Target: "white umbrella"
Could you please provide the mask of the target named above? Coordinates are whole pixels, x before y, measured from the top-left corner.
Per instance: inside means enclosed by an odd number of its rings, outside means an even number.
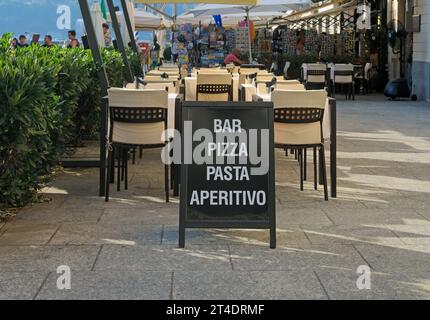
[[[177,20],[176,20],[178,24],[183,24],[187,23],[208,25],[215,22],[213,16],[202,15],[196,16],[194,14],[186,13],[181,15],[177,16]],[[236,25],[241,21],[242,21],[245,14],[243,11],[239,14],[230,14],[222,16],[222,21],[223,25],[228,26],[232,26]],[[253,21],[263,22],[274,16],[280,16],[279,12],[272,12],[256,13],[250,12],[250,16]]]
[[[141,30],[148,30],[159,29],[163,27],[163,21],[162,17],[143,10],[136,10],[134,16],[135,23],[136,29]]]
[[[93,23],[95,30],[97,40],[99,47],[104,47],[105,45],[104,38],[104,34],[103,30],[102,25],[105,22],[102,16],[101,7],[100,8],[100,3],[95,2],[91,8],[91,15]]]
[[[255,14],[267,12],[278,12],[280,15],[291,10],[298,10],[309,4],[312,0],[259,0],[255,6],[247,6],[235,4],[231,5],[215,4],[206,4],[200,5],[189,11],[187,11],[195,16],[203,16],[237,14],[246,14],[247,18],[247,25],[249,37],[248,42],[250,63],[252,60],[252,56],[251,37],[249,21],[251,13]]]

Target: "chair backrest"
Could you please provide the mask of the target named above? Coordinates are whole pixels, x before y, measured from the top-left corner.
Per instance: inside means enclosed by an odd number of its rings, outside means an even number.
[[[277,79],[277,83],[288,84],[299,84],[302,83],[298,80],[285,80],[282,76],[280,77],[277,76],[276,79]]]
[[[335,83],[352,83],[354,78],[354,65],[352,64],[338,64],[334,65],[334,79]]]
[[[242,68],[240,69],[239,70],[239,86],[243,84],[250,84],[251,82],[251,80],[249,78],[250,75],[254,75],[258,73],[260,70],[257,68]]]
[[[266,93],[267,89],[267,83],[272,81],[275,77],[273,74],[269,73],[259,74],[257,72],[257,75],[255,79],[255,84],[257,89],[257,93]]]
[[[157,76],[168,75],[169,78],[179,78],[179,74],[180,76],[179,70],[152,70],[146,74],[148,75],[146,76]]]
[[[168,94],[166,90],[149,90],[118,88],[110,88],[108,91],[111,130],[110,137],[114,143],[118,143],[132,145],[161,145],[165,142],[161,139],[163,132],[167,127]]]
[[[369,62],[365,64],[364,73],[364,79],[368,80],[369,78],[369,73],[372,68],[372,63]]]
[[[310,64],[307,64],[307,82],[312,83],[325,83],[326,81],[326,76],[327,68],[326,64],[314,63]]]
[[[197,70],[197,74],[227,74],[229,73],[227,69],[213,68],[199,68],[201,69]]]
[[[275,90],[292,90],[301,91],[306,90],[305,86],[303,84],[299,83],[293,83],[277,82],[275,86]]]
[[[275,144],[288,145],[311,145],[321,143],[323,138],[322,127],[322,122],[327,102],[327,92],[324,90],[307,90],[309,91],[298,90],[294,91],[290,90],[276,90],[272,92],[272,102],[274,103],[275,123]]]
[[[177,87],[176,87],[174,82],[160,81],[156,81],[152,82],[150,81],[148,82],[143,82],[146,84],[139,83],[137,88],[136,87],[136,83],[127,83],[126,88],[128,89],[144,89],[161,90],[165,90],[169,93],[178,93]]]
[[[203,74],[199,73],[197,76],[197,91],[196,89],[197,97],[196,95],[197,101],[232,101],[232,75],[228,73],[224,74]]]

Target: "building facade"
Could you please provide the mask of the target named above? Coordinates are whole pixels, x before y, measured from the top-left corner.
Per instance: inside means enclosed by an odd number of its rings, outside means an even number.
[[[413,93],[417,95],[418,99],[430,101],[430,0],[409,0],[413,2],[413,15],[422,17],[421,18],[420,32],[413,33],[413,66],[412,71],[413,89]]]

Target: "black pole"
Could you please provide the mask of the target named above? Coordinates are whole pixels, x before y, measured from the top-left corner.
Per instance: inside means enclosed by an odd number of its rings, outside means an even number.
[[[100,126],[100,144],[99,189],[99,196],[105,196],[106,169],[106,141],[107,131],[108,109],[108,103],[107,98],[109,83],[105,67],[104,66],[94,27],[91,17],[90,9],[87,0],[79,0],[79,3],[84,23],[88,38],[88,42],[91,50],[94,62],[96,66],[101,90],[101,103]]]
[[[132,50],[137,54],[139,53],[137,47],[137,46],[134,35],[133,29],[130,18],[126,1],[128,0],[121,0],[121,4],[122,6],[126,24],[130,39]]]
[[[127,82],[132,83],[134,82],[134,78],[133,75],[127,55],[119,25],[114,4],[113,5],[113,0],[107,0],[107,4],[109,9],[112,24],[116,37],[118,48],[122,56],[123,62],[126,69],[126,77]]]

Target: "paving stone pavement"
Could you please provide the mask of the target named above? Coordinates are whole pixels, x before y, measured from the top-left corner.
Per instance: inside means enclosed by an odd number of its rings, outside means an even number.
[[[16,217],[0,227],[0,299],[430,299],[430,104],[405,101],[389,102],[378,96],[358,96],[356,102],[339,100],[338,105],[338,149],[339,181],[338,198],[323,202],[322,190],[314,191],[312,186],[313,174],[311,169],[303,192],[299,191],[297,162],[277,150],[276,163],[277,250],[268,248],[268,232],[264,230],[235,230],[208,229],[187,231],[186,249],[178,249],[178,199],[173,197],[171,203],[165,205],[163,195],[163,168],[159,160],[159,150],[146,151],[136,165],[130,165],[129,191],[112,190],[111,201],[107,203],[97,196],[97,169],[69,169],[60,174],[41,192],[52,201],[30,205],[20,210]],[[57,268],[63,264],[71,268],[71,290],[57,290],[57,280],[61,275]],[[358,289],[357,282],[362,275],[359,266],[369,266],[371,287],[363,290]],[[310,153],[307,161],[313,161]]]

